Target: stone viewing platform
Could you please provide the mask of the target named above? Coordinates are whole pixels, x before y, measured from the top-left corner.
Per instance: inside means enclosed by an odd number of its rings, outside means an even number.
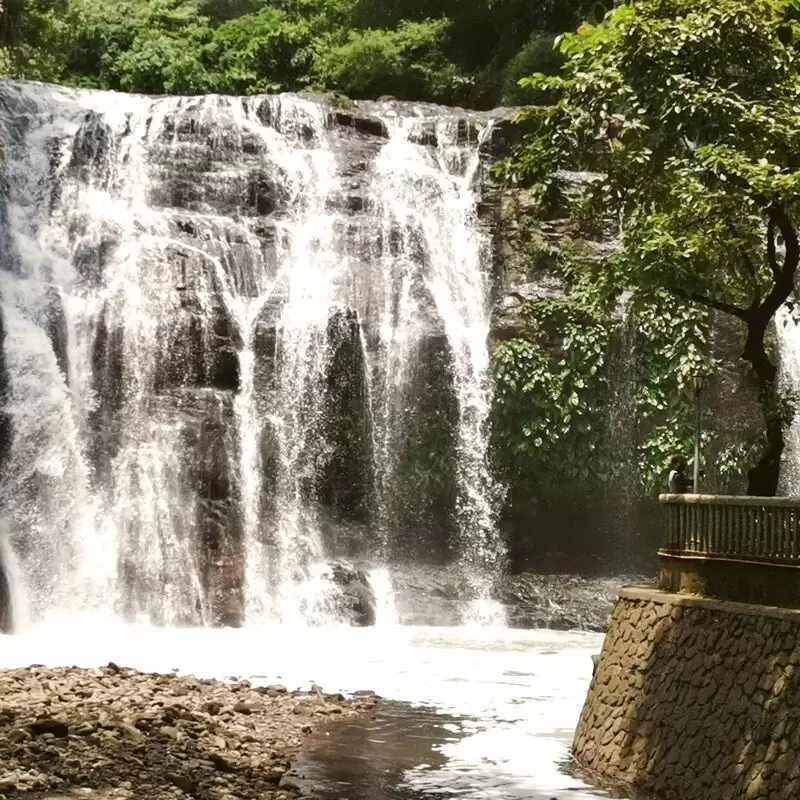
[[[256,687],[246,681],[224,682],[172,675],[146,674],[112,665],[102,669],[54,668],[36,667],[0,671],[0,798],[82,797],[86,800],[169,799],[235,800],[246,797],[261,800],[290,800],[298,795],[283,779],[291,776],[290,763],[307,737],[332,721],[369,713],[378,701],[369,691],[348,702],[340,695],[292,693],[282,686]]]
[[[658,555],[660,563],[659,587],[665,590],[740,601],[800,607],[800,499],[680,494],[660,497],[668,517]]]
[[[602,783],[652,795],[659,800],[795,800],[800,794],[800,503],[799,499],[664,495],[668,523],[659,553],[661,567],[658,585],[621,588],[574,739],[573,756]]]
[[[574,739],[573,755],[603,783],[628,787],[654,794],[658,800],[796,800],[800,789],[800,611],[671,594],[653,588],[631,587],[621,590]]]

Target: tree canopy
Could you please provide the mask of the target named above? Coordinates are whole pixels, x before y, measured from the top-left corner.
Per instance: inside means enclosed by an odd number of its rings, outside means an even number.
[[[531,131],[502,169],[508,180],[535,184],[544,199],[562,197],[564,170],[589,170],[586,190],[566,200],[581,207],[581,214],[620,236],[619,254],[587,276],[601,293],[665,291],[682,300],[734,316],[744,324],[743,356],[758,384],[765,423],[766,445],[761,459],[749,473],[751,494],[776,493],[785,414],[765,339],[773,316],[794,290],[800,251],[798,237],[800,146],[799,0],[629,0],[609,13],[599,25],[583,24],[576,33],[564,35],[558,44],[565,63],[557,76],[535,74],[521,83],[549,101],[526,111],[522,116]]]
[[[533,70],[554,71],[560,62],[552,47],[555,35],[603,12],[603,3],[594,0],[375,0],[6,0],[0,19],[0,75],[86,86],[150,93],[246,93],[305,90],[337,91],[357,99],[389,94],[398,98],[486,106],[526,100],[525,90],[516,85],[519,78]]]

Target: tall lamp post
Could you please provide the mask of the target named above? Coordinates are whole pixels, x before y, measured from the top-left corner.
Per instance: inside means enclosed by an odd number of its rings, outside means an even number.
[[[695,440],[693,474],[693,494],[699,494],[700,464],[701,419],[701,395],[704,390],[707,376],[704,372],[697,371],[692,374],[692,383],[694,391],[696,416],[695,419]]]

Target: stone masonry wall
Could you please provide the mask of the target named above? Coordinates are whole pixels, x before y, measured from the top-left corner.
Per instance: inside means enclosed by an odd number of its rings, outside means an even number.
[[[603,781],[654,794],[660,800],[788,800],[800,797],[800,611],[674,595],[648,589],[629,588],[621,590],[574,739],[573,752],[578,761]]]

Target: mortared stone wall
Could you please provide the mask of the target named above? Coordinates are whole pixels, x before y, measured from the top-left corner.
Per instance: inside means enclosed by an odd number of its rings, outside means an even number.
[[[622,588],[574,738],[573,752],[577,760],[602,782],[634,788],[663,800],[796,800],[800,795],[800,611],[670,594],[650,588]]]

